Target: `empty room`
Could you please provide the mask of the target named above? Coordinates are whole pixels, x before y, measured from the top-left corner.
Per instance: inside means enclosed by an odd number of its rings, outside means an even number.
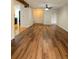
[[[66,0],[11,0],[11,59],[68,59],[68,1]]]

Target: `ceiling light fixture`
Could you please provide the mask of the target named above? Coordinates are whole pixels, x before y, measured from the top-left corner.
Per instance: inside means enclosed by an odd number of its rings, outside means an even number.
[[[46,11],[50,9],[46,8],[45,8]]]
[[[53,8],[51,7],[49,7],[47,3],[45,6],[45,10],[47,11],[48,10]]]

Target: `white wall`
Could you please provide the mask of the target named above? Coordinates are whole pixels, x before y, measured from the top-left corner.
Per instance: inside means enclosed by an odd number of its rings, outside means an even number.
[[[33,8],[32,10],[32,14],[34,22],[35,23],[43,23],[44,17],[44,10],[41,8]]]
[[[44,24],[51,25],[52,24],[56,24],[57,19],[56,15],[57,17],[56,12],[57,11],[50,9],[52,10],[44,11]]]
[[[62,7],[57,11],[57,25],[66,30],[67,32],[68,30],[68,6],[66,5]]]
[[[14,10],[15,0],[11,0],[11,39],[15,38],[14,37],[14,19],[15,15],[14,14]]]
[[[24,5],[16,1],[16,5],[14,6],[17,6],[18,5],[20,9],[21,13],[21,18],[20,16],[21,20],[20,18],[21,24],[21,26],[24,27],[28,27],[32,25],[33,24],[32,13],[32,9],[30,8],[25,8]]]
[[[32,25],[33,23],[32,15],[32,11],[31,8],[22,8],[21,11],[21,26],[24,27],[28,27]]]
[[[47,10],[45,10],[41,8],[36,8],[32,10],[32,12],[34,23],[42,23],[47,25],[56,24],[56,20],[57,18],[56,15],[57,17],[56,12],[55,10],[50,10],[52,9],[45,11]]]
[[[14,24],[14,20],[15,16],[18,16],[16,15],[17,13],[16,14],[14,13],[18,11],[15,10],[20,9],[21,11],[21,26],[26,27],[28,27],[32,25],[33,23],[32,15],[31,8],[25,8],[23,7],[25,6],[20,3],[14,0],[11,0],[11,38],[12,40],[15,36],[14,28],[15,28]]]
[[[44,16],[44,24],[48,24],[49,25],[58,23],[57,22],[57,18],[56,11],[52,9],[51,10],[45,11]]]
[[[50,10],[46,10],[48,11],[44,11],[44,24],[51,24],[51,14],[52,14]]]

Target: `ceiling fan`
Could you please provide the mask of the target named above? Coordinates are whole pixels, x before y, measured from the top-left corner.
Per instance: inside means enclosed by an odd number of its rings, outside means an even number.
[[[45,10],[53,9],[51,8],[53,7],[49,7],[47,3],[45,6]]]

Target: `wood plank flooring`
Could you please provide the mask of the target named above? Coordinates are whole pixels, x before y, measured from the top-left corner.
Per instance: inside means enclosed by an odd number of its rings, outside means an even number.
[[[28,28],[24,31],[18,35],[16,36],[14,40],[12,40],[12,52],[11,50],[12,53],[11,58],[14,59],[68,59],[68,50],[67,52],[68,48],[68,44],[67,46],[68,43],[67,32],[62,29],[59,27],[55,25],[47,25],[39,24],[36,24],[32,25],[32,26]]]

